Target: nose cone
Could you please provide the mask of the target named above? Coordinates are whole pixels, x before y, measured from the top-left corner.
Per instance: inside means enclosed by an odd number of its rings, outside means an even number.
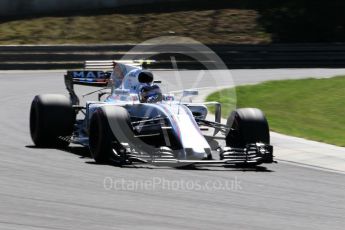
[[[179,160],[200,160],[205,159],[209,155],[207,149],[210,149],[210,146],[205,138],[201,132],[199,127],[194,118],[192,113],[185,105],[176,104],[169,107],[165,106],[166,110],[171,111],[170,117],[172,117],[171,121],[173,129],[182,148],[180,150],[179,154],[177,155]]]

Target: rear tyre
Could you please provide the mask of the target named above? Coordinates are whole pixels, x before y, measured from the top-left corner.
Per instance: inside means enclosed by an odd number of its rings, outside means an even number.
[[[231,127],[231,129],[226,136],[226,145],[230,147],[244,148],[248,144],[259,143],[270,144],[270,140],[269,127],[267,120],[264,114],[261,110],[254,108],[242,108],[236,110],[231,113],[227,121],[227,125]]]
[[[60,138],[72,135],[76,115],[74,110],[69,99],[65,95],[51,94],[45,94],[43,95],[37,95],[33,100],[31,105],[30,116],[30,131],[32,139],[34,143],[37,147],[41,147],[64,148],[68,146],[69,142]]]
[[[89,136],[89,146],[91,154],[94,159],[98,163],[115,163],[119,165],[126,163],[125,150],[121,143],[132,135],[133,139],[133,133],[130,128],[130,117],[126,109],[118,106],[103,106],[95,111],[91,118]]]

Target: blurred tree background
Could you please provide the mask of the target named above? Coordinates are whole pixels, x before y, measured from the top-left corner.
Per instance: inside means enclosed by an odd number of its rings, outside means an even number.
[[[154,37],[167,35],[184,36],[190,37],[207,44],[256,44],[279,43],[330,42],[345,42],[345,0],[212,0],[180,0],[182,1],[119,7],[115,9],[96,9],[85,11],[78,10],[67,12],[56,11],[38,15],[28,14],[21,14],[10,17],[0,17],[0,44],[25,44],[78,43],[113,43],[130,42],[137,43]]]
[[[262,0],[255,3],[251,2],[251,6],[258,10],[260,16],[258,20],[261,25],[265,28],[266,32],[271,33],[272,42],[345,42],[345,0],[284,0]]]

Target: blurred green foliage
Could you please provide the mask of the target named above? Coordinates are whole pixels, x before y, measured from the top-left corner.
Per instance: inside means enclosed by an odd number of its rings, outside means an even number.
[[[337,145],[341,146],[345,146],[345,126],[342,125],[345,123],[345,76],[341,76],[328,79],[309,79],[295,80],[271,81],[256,85],[240,86],[236,87],[237,105],[238,108],[249,107],[254,107],[259,108],[264,111],[269,122],[270,129],[282,133]],[[212,94],[207,97],[207,101],[212,101],[217,100],[222,103],[223,111],[222,115],[225,119],[229,114],[229,106],[232,106],[233,102],[227,95],[235,89],[226,89]]]

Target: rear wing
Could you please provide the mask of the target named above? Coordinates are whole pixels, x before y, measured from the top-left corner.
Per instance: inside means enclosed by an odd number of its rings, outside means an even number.
[[[90,70],[91,71],[85,70],[74,70],[72,71],[67,71],[67,73],[65,76],[65,82],[68,81],[68,83],[73,84],[84,85],[100,87],[104,87],[108,85],[110,77],[111,77],[111,72],[100,71]]]
[[[153,60],[107,60],[103,61],[84,61],[84,69],[78,70],[67,71],[66,77],[70,78],[73,84],[104,87],[109,83],[110,78],[113,73],[119,75],[114,77],[122,80],[125,75],[131,70],[136,69],[144,69],[150,64],[154,62]]]
[[[67,71],[64,79],[67,91],[70,93],[71,100],[73,105],[79,105],[79,99],[74,90],[74,84],[98,87],[105,87],[110,84],[114,84],[116,88],[121,84],[124,77],[128,72],[134,69],[140,69],[147,68],[148,65],[154,62],[153,60],[107,60],[103,61],[84,61],[84,68],[80,70],[75,70]],[[109,80],[113,79],[114,81]]]

